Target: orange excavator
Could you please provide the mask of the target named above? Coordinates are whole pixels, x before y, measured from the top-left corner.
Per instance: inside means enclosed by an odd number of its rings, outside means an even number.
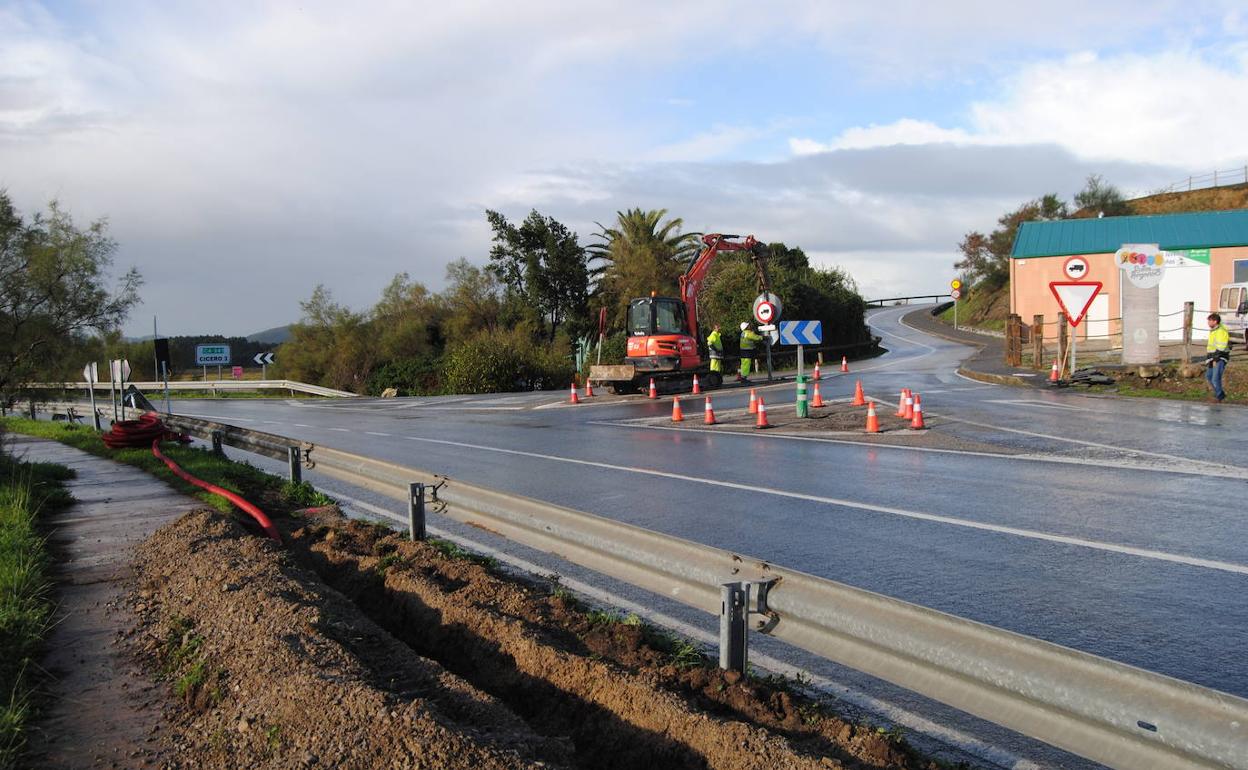
[[[621,365],[591,367],[589,380],[607,384],[614,393],[631,393],[647,385],[650,379],[680,386],[690,386],[695,373],[704,387],[713,388],[722,384],[722,373],[710,371],[707,345],[699,333],[697,295],[715,258],[724,251],[748,251],[755,269],[760,292],[769,292],[769,281],[766,268],[766,247],[751,235],[740,241],[740,236],[714,233],[702,236],[703,246],[679,280],[680,298],[650,296],[630,300],[627,316],[627,362]]]

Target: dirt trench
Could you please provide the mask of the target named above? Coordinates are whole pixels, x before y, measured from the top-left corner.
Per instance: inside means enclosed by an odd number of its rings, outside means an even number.
[[[206,511],[189,515],[158,533],[140,551],[135,609],[144,617],[145,653],[184,701],[185,713],[173,740],[179,767],[438,767],[459,768],[565,767],[574,768],[921,768],[933,770],[939,765],[915,754],[898,736],[840,720],[819,703],[805,699],[787,682],[720,672],[689,645],[626,617],[583,606],[553,580],[515,578],[446,543],[411,543],[384,527],[346,520],[332,508],[277,519],[289,544],[285,551],[250,536],[228,519]]]

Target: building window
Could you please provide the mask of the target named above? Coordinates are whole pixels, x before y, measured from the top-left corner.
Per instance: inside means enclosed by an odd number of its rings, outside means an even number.
[[[1239,259],[1234,261],[1234,275],[1233,282],[1238,283],[1248,282],[1248,259]]]

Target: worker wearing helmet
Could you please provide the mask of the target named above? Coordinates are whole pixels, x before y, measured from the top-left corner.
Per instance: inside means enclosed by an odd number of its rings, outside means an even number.
[[[713,372],[722,372],[723,368],[723,344],[720,330],[721,326],[717,323],[713,325],[712,332],[708,335],[707,340],[710,362],[710,370]]]
[[[754,350],[758,343],[762,341],[762,337],[749,328],[748,322],[743,322],[740,326],[741,331],[740,344],[741,355],[740,372],[737,379],[741,382],[747,382],[750,374]]]

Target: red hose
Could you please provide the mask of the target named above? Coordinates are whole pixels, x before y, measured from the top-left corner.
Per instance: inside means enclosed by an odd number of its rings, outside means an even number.
[[[159,442],[167,438],[183,438],[178,434],[169,430],[155,413],[145,413],[136,420],[115,422],[108,433],[103,435],[104,444],[113,449],[138,447],[150,445],[154,456],[163,461],[172,472],[189,483],[225,498],[256,521],[268,537],[277,542],[281,542],[280,535],[268,517],[259,509],[235,493],[199,479],[189,474],[159,451]]]

